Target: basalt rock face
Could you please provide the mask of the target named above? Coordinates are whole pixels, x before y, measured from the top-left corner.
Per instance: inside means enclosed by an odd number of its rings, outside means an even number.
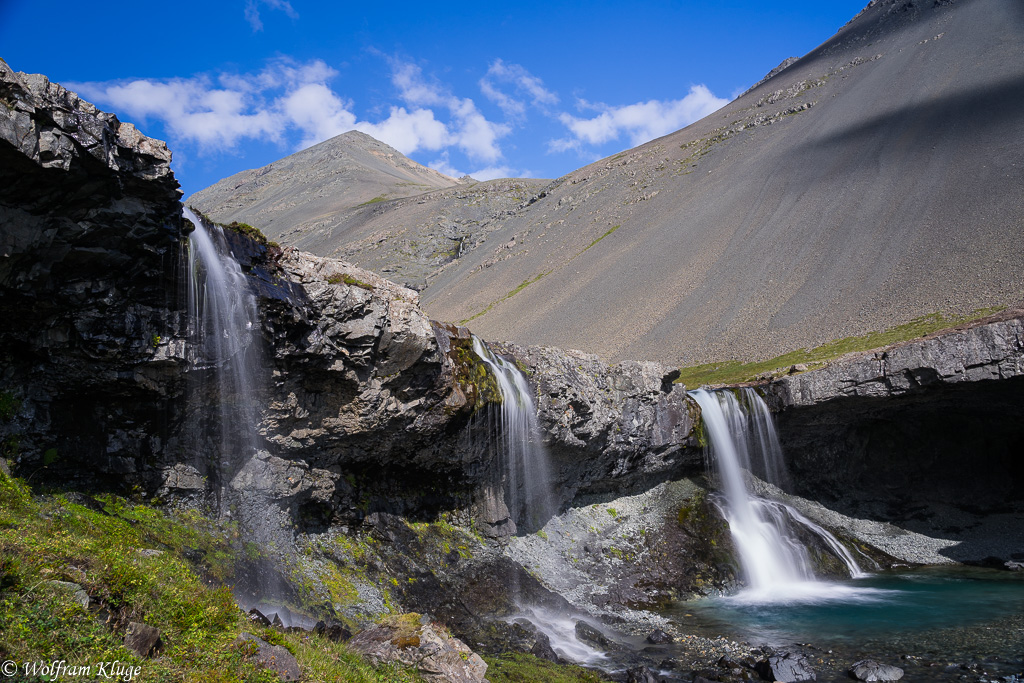
[[[0,317],[0,389],[14,408],[2,423],[6,456],[22,458],[23,471],[35,471],[47,463],[47,473],[66,482],[71,475],[94,482],[139,483],[145,463],[168,448],[176,415],[174,400],[181,394],[182,340],[183,322],[176,289],[182,235],[178,185],[169,168],[170,154],[164,143],[142,136],[135,127],[97,109],[43,76],[15,73],[0,60]]]
[[[779,434],[797,493],[821,500],[834,509],[856,516],[888,521],[934,536],[959,541],[946,555],[960,561],[1005,554],[1016,544],[1024,546],[1020,523],[1024,518],[1024,462],[1019,455],[1024,436],[1024,319],[1021,310],[1013,310],[961,328],[880,350],[844,358],[822,369],[782,378],[764,387],[769,404],[777,411]],[[986,540],[978,523],[1002,519],[1010,526]]]
[[[651,362],[624,361],[611,366],[594,355],[577,351],[503,344],[497,346],[506,351],[524,366],[531,382],[537,386],[539,419],[555,469],[553,486],[560,501],[567,502],[580,495],[615,492],[619,495],[648,488],[671,477],[700,471],[703,466],[702,453],[693,429],[699,416],[699,409],[687,396],[683,385],[673,383],[679,371]]]

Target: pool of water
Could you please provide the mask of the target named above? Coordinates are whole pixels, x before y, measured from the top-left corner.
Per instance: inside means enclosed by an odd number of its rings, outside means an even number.
[[[869,575],[860,579],[791,587],[778,595],[745,593],[678,603],[667,614],[686,632],[776,647],[809,646],[847,661],[867,657],[925,663],[939,667],[975,663],[984,668],[1011,674],[1024,667],[1024,574],[969,568],[922,568]],[[972,669],[964,669],[960,674],[973,679]]]

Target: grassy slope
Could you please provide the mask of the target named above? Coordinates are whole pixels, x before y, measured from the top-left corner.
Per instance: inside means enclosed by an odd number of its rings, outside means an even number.
[[[253,626],[236,604],[229,588],[237,553],[250,552],[232,526],[220,526],[194,513],[173,514],[111,496],[98,496],[102,510],[93,509],[89,499],[71,494],[34,496],[23,481],[0,474],[0,659],[24,663],[65,659],[70,666],[115,660],[142,668],[139,681],[250,683],[278,681],[276,674],[257,668],[233,642],[243,630],[290,649],[303,669],[303,681],[371,683],[413,683],[422,680],[414,670],[397,666],[374,667],[341,645],[311,633],[285,633]],[[588,683],[604,680],[595,673],[577,667],[557,665],[519,654],[488,659],[491,682],[534,681],[545,683]],[[130,621],[140,621],[159,628],[164,647],[153,659],[140,659],[122,646],[123,632],[103,622],[109,615],[121,630]],[[87,611],[49,581],[68,581],[80,584],[93,599]],[[163,551],[149,558],[138,553],[141,548]],[[202,558],[202,565],[196,568],[185,555]],[[46,680],[20,677],[9,680]]]
[[[17,662],[64,659],[73,666],[113,660],[141,666],[141,681],[198,681],[240,682],[277,681],[276,675],[254,666],[232,642],[244,630],[291,649],[305,671],[306,681],[409,682],[420,680],[413,671],[393,667],[374,668],[341,645],[312,634],[285,634],[251,626],[224,583],[231,578],[234,553],[239,544],[231,527],[207,533],[216,526],[196,515],[173,516],[111,496],[102,498],[103,511],[92,510],[61,495],[33,497],[22,482],[0,473],[0,655]],[[141,660],[122,646],[123,634],[112,630],[100,619],[108,613],[123,624],[132,619],[160,628],[165,647],[155,659]],[[47,582],[54,580],[77,582],[94,598],[89,612]],[[204,582],[183,552],[199,550],[204,557]],[[136,551],[148,548],[164,551],[153,557],[144,557]]]
[[[682,368],[680,376],[676,381],[690,388],[711,385],[731,384],[752,381],[767,373],[777,376],[787,373],[794,364],[805,364],[810,369],[821,367],[846,354],[866,351],[917,338],[964,323],[988,316],[1006,307],[994,307],[975,311],[968,315],[947,317],[939,313],[935,313],[917,318],[908,323],[879,332],[873,332],[866,335],[835,340],[809,350],[800,349],[765,360],[746,363],[734,360]]]

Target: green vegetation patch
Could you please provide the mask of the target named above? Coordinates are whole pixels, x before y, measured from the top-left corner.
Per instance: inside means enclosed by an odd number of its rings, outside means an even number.
[[[372,291],[375,287],[368,283],[362,281],[349,274],[335,274],[328,277],[326,281],[330,284],[335,285],[343,283],[351,286],[355,286],[367,290]]]
[[[501,298],[491,303],[483,310],[466,319],[459,321],[459,324],[464,324],[484,315],[494,308],[497,305],[511,298],[523,290],[530,285],[538,281],[551,272],[550,270],[537,274],[534,278],[525,280],[519,285]]]
[[[622,226],[620,225],[615,225],[608,230],[603,234],[592,241],[590,244],[577,254],[577,256],[581,255],[599,242],[613,233]]]
[[[278,675],[257,667],[247,656],[252,648],[234,644],[244,630],[291,649],[305,671],[304,680],[380,683],[410,683],[421,680],[413,670],[396,666],[375,668],[340,645],[310,633],[285,633],[256,629],[238,606],[225,582],[232,578],[235,548],[245,552],[233,526],[220,526],[194,512],[172,513],[109,496],[86,498],[74,494],[35,496],[23,481],[0,472],[0,652],[15,662],[34,662],[64,659],[72,667],[117,660],[131,667],[140,666],[142,681],[209,681],[225,683],[276,683]],[[159,628],[163,645],[158,657],[142,660],[123,647],[124,628],[132,620]],[[75,600],[73,591],[56,582],[74,582],[91,596],[88,610]]]
[[[371,199],[356,206],[360,207],[382,202],[387,201],[387,196],[383,194]]]
[[[540,659],[532,655],[515,653],[495,657],[489,656],[483,657],[488,666],[486,677],[492,683],[522,683],[528,681],[532,683],[603,683],[610,680],[598,672],[569,664],[558,664]]]
[[[867,351],[914,339],[967,322],[986,317],[1006,308],[1004,306],[976,310],[966,315],[947,317],[940,313],[934,313],[917,318],[907,323],[879,332],[834,340],[809,350],[799,349],[767,360],[748,362],[730,360],[681,368],[680,375],[674,382],[693,388],[706,385],[729,384],[752,381],[767,373],[777,376],[785,375],[793,365],[804,364],[810,369],[821,367],[848,353]]]

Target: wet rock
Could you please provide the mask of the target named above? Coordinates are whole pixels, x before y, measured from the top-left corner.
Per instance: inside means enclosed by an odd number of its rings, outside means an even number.
[[[599,649],[607,649],[610,645],[608,638],[598,629],[586,622],[581,620],[576,623],[575,630],[576,636],[582,641]]]
[[[327,626],[324,632],[325,637],[326,637],[333,642],[343,642],[349,640],[352,636],[351,631],[341,624],[335,622]]]
[[[660,679],[646,666],[632,668],[627,670],[626,675],[627,683],[659,683]]]
[[[871,682],[880,681],[895,681],[900,680],[904,674],[904,670],[898,667],[881,663],[874,660],[861,660],[853,664],[849,672],[850,676],[860,681]]]
[[[255,608],[251,608],[247,613],[249,620],[253,623],[263,627],[270,627],[273,622],[259,610]]]
[[[302,675],[301,669],[296,659],[285,647],[271,644],[251,634],[243,632],[235,641],[235,645],[240,647],[247,657],[263,668],[276,672],[282,681],[297,681],[301,679]]]
[[[665,644],[673,642],[673,639],[671,635],[660,629],[656,629],[648,635],[646,639],[648,643],[655,644]]]
[[[556,663],[562,662],[560,658],[554,650],[547,635],[538,631],[534,645],[530,648],[530,653],[540,659]]]
[[[140,657],[148,657],[160,646],[160,632],[157,628],[144,624],[136,622],[130,622],[128,626],[124,640],[124,646]]]
[[[809,659],[801,654],[789,652],[782,652],[770,656],[758,662],[755,668],[758,674],[766,681],[795,682],[816,680],[816,675],[810,664]]]

